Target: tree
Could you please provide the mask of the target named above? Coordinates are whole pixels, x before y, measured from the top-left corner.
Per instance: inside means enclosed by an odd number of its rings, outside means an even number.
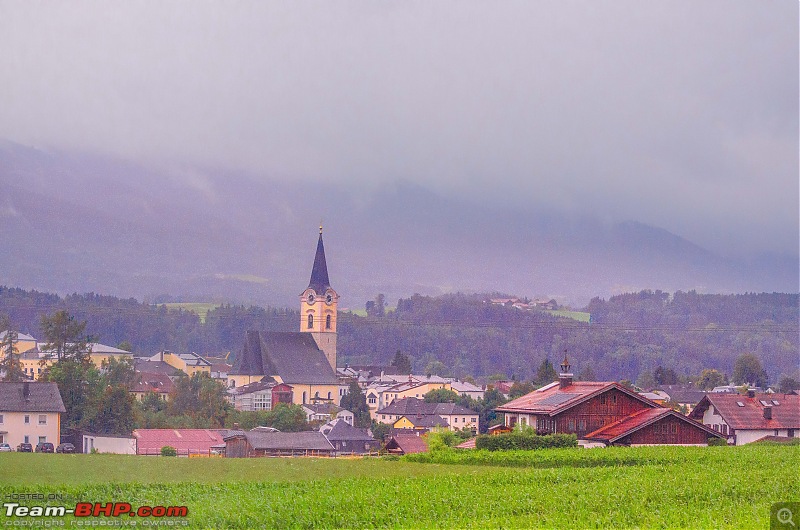
[[[793,391],[800,390],[800,381],[792,377],[786,376],[782,376],[779,383],[780,392],[784,393],[788,393]]]
[[[340,406],[354,414],[354,423],[356,427],[363,428],[368,428],[372,422],[368,405],[364,394],[356,381],[352,381],[348,387],[348,391],[341,399]]]
[[[393,359],[391,363],[391,366],[395,367],[400,374],[411,374],[412,370],[412,364],[410,358],[399,350],[397,350]]]
[[[424,395],[423,398],[426,403],[456,403],[460,401],[460,397],[455,391],[442,388],[431,390]]]
[[[133,351],[133,347],[131,343],[129,341],[125,340],[118,344],[117,348],[128,352],[132,352]]]
[[[167,409],[170,414],[174,416],[186,415],[197,420],[210,420],[210,427],[223,427],[230,407],[225,397],[225,387],[205,373],[196,372],[191,377],[184,375],[178,378]]]
[[[114,386],[122,386],[129,389],[134,384],[136,377],[134,362],[130,359],[126,359],[118,360],[112,357],[103,361],[101,365],[104,379],[107,385]]]
[[[659,365],[653,372],[653,377],[657,385],[670,385],[678,383],[678,376],[672,368],[665,368]]]
[[[766,386],[768,379],[767,373],[762,366],[758,357],[750,353],[746,353],[739,356],[735,362],[732,380],[737,384],[746,384],[758,387]]]
[[[12,328],[9,318],[5,315],[0,315],[0,333],[4,332],[3,338],[0,341],[0,374],[2,381],[11,382],[18,382],[26,380],[26,376],[21,367],[20,357],[16,343],[18,338],[18,332]]]
[[[96,433],[121,435],[130,433],[134,427],[134,398],[129,392],[127,387],[120,385],[107,386],[103,393],[92,418],[85,422],[91,431]]]
[[[78,322],[66,310],[59,310],[51,316],[42,315],[40,325],[45,341],[43,348],[49,356],[55,355],[57,360],[68,359],[74,359],[80,362],[88,358],[90,337],[84,335],[87,321]]]
[[[425,373],[428,375],[432,375],[443,376],[447,369],[445,365],[440,361],[436,360],[428,363],[425,368]]]
[[[390,424],[380,423],[373,420],[371,427],[372,437],[383,442],[385,441],[385,437],[388,435],[391,430]]]
[[[515,399],[522,396],[527,394],[535,390],[535,388],[533,384],[529,382],[525,382],[515,381],[511,387],[509,393],[509,399]]]
[[[85,427],[87,422],[94,416],[94,412],[104,388],[101,374],[93,364],[87,359],[79,360],[75,358],[64,358],[47,367],[42,373],[40,380],[56,383],[66,410],[61,419],[62,430]]]
[[[266,424],[283,432],[294,432],[303,431],[308,429],[307,417],[301,406],[292,404],[278,403],[267,415]]]
[[[583,381],[596,381],[596,376],[590,364],[585,364],[578,376],[578,380]]]
[[[367,301],[365,306],[366,310],[368,316],[375,317],[381,317],[385,316],[385,298],[384,294],[379,294],[374,301]]]
[[[722,373],[715,369],[703,369],[695,386],[702,390],[711,390],[717,386],[721,386],[727,383],[725,376]]]
[[[538,385],[545,385],[554,381],[559,377],[549,358],[546,357],[539,366],[535,378],[535,383]]]

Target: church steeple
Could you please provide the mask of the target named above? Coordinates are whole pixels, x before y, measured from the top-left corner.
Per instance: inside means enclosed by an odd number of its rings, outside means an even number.
[[[325,255],[322,233],[322,226],[320,225],[319,237],[315,257],[308,288],[313,290],[319,295],[323,294],[327,288],[330,288],[330,284],[329,279]]]
[[[325,354],[332,368],[336,371],[337,315],[338,294],[330,285],[322,235],[322,225],[320,231],[309,284],[300,297],[301,307],[300,330],[312,334],[318,346]]]

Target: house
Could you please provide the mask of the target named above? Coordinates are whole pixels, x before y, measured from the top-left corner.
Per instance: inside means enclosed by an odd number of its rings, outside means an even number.
[[[19,354],[32,349],[36,348],[38,343],[36,339],[31,335],[19,332],[16,332],[16,339],[13,340],[13,346],[15,353]],[[8,331],[0,331],[0,342],[4,341],[8,332]],[[0,351],[0,358],[4,357],[6,353],[5,351]],[[12,329],[12,334],[14,333]]]
[[[644,445],[707,445],[710,438],[723,438],[720,434],[672,409],[659,407],[642,409],[584,436],[583,439],[590,442],[599,442],[606,446],[613,445],[631,446]]]
[[[704,445],[709,437],[717,437],[713,432],[694,421],[686,419],[678,413],[669,414],[667,409],[616,382],[590,382],[574,381],[568,360],[564,357],[559,380],[505,404],[494,410],[504,413],[505,425],[509,427],[529,426],[542,433],[571,433],[583,440],[592,435],[597,443],[610,444],[661,444]]]
[[[308,404],[301,406],[306,414],[308,423],[317,422],[328,422],[336,419],[340,419],[352,426],[354,422],[354,414],[349,411],[331,403],[321,403],[317,404]]]
[[[170,377],[162,373],[149,373],[137,372],[134,381],[128,392],[140,401],[147,395],[152,392],[165,401],[169,399],[169,395],[175,388],[173,381]]]
[[[270,432],[256,429],[249,431],[245,431],[235,428],[226,433],[224,437],[226,457],[233,458],[268,456],[331,456],[336,449],[320,431],[288,432]]]
[[[212,364],[202,357],[193,352],[177,354],[167,350],[163,350],[149,358],[150,361],[161,362],[165,363],[176,369],[181,371],[190,376],[196,373],[204,373],[210,376]]]
[[[669,403],[676,404],[689,413],[708,392],[701,390],[690,384],[676,384],[674,385],[662,385],[653,391],[664,395]]]
[[[293,387],[293,404],[322,403],[339,403],[342,392],[340,380],[336,373],[337,319],[338,294],[331,287],[328,275],[321,228],[309,285],[300,296],[300,307],[301,319],[299,332],[269,332],[247,331],[243,347],[228,374],[229,386],[236,387],[256,382],[266,377]]]
[[[482,399],[484,398],[485,393],[484,389],[466,381],[460,381],[456,379],[450,382],[451,390],[462,396],[467,396],[475,400]]]
[[[724,436],[734,445],[742,445],[756,441],[766,436],[775,436],[791,438],[800,437],[800,396],[787,394],[758,394],[749,391],[747,395],[724,393],[708,393],[696,406],[689,416]]]
[[[223,429],[135,429],[132,436],[136,439],[137,455],[159,455],[163,446],[175,447],[179,456],[197,454],[212,454],[212,446],[223,444],[223,434],[227,431]]]
[[[415,415],[407,416],[403,415],[392,424],[393,430],[400,430],[410,432],[426,433],[435,428],[450,428],[447,420],[437,415]]]
[[[31,379],[38,380],[45,368],[50,366],[56,362],[56,351],[44,349],[44,345],[37,342],[35,347],[21,353],[20,358],[20,365],[24,373]],[[87,343],[87,350],[89,353],[89,358],[99,369],[103,362],[113,358],[118,361],[127,360],[133,360],[133,353],[100,343]]]
[[[386,451],[390,454],[400,455],[427,452],[428,448],[426,443],[419,435],[413,434],[396,434],[391,436],[385,447]]]
[[[227,390],[227,399],[237,410],[246,411],[272,410],[279,403],[292,404],[293,388],[289,385],[283,383],[279,383],[271,378],[265,378],[260,381],[239,387],[232,387]]]
[[[57,446],[60,442],[60,424],[61,414],[66,412],[63,402],[56,383],[34,382],[0,382],[0,443],[7,443],[13,447],[21,443],[29,443],[33,445],[42,442],[50,442]]]
[[[454,403],[428,403],[418,398],[405,398],[394,402],[390,405],[379,410],[375,415],[378,422],[382,423],[395,424],[404,417],[410,425],[421,425],[425,416],[432,418],[439,417],[446,421],[448,427],[451,431],[466,428],[478,430],[478,413]]]
[[[380,448],[380,441],[376,440],[368,433],[366,429],[360,429],[355,427],[341,419],[334,419],[320,428],[320,432],[324,435],[333,446],[338,454],[348,453],[357,454],[366,454],[377,452]]]

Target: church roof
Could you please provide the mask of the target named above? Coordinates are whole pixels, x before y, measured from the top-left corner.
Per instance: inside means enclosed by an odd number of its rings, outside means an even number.
[[[244,346],[229,375],[261,375],[278,376],[287,384],[338,384],[338,379],[324,354],[319,348],[311,334],[300,332],[267,332],[262,335],[257,331],[248,331]]]
[[[326,289],[330,287],[329,279],[325,255],[322,234],[322,230],[320,227],[320,232],[313,266],[310,280],[308,288],[313,289],[316,293],[320,294],[324,293]]]

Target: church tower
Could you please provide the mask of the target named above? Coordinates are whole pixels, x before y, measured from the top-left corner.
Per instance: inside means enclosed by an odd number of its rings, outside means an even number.
[[[336,370],[337,335],[336,327],[337,317],[338,294],[330,287],[322,235],[322,226],[320,226],[319,238],[309,284],[300,297],[300,311],[301,315],[300,330],[312,334],[320,350],[322,350],[334,371]]]

